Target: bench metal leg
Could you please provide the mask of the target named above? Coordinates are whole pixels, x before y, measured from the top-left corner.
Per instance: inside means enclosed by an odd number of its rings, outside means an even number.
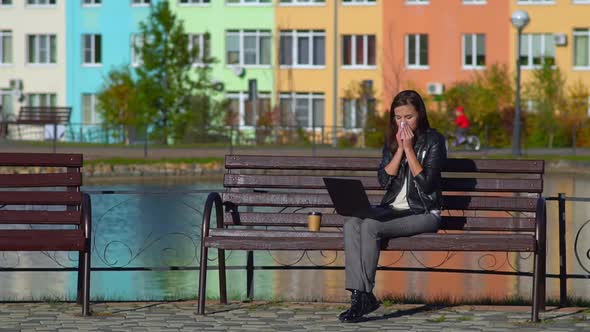
[[[546,309],[546,257],[545,252],[542,252],[539,256],[539,273],[540,277],[539,284],[539,299],[538,297],[539,303],[539,310],[541,311],[545,311]]]
[[[207,268],[207,262],[208,248],[201,244],[201,257],[200,268],[199,283],[198,306],[197,314],[204,315],[205,311],[206,284]]]
[[[535,253],[534,258],[533,276],[532,303],[532,311],[531,322],[539,322],[539,307],[541,299],[540,285],[541,281],[540,256],[538,253]]]
[[[83,290],[84,282],[83,284],[84,272],[84,261],[83,257],[84,253],[83,252],[79,252],[78,266],[77,281],[77,290],[76,303],[80,305],[83,303]]]
[[[253,283],[254,275],[254,252],[252,251],[247,251],[247,256],[246,277],[247,297],[249,301],[253,301],[254,293]]]
[[[90,293],[90,284],[91,262],[91,254],[89,250],[83,254],[84,259],[83,282],[84,280],[83,289],[83,310],[82,312],[83,316],[90,316],[90,307],[89,303]]]
[[[219,280],[219,284],[220,290],[219,288],[220,296],[220,303],[223,304],[227,304],[226,278],[225,254],[225,250],[221,249],[218,249],[218,260]]]

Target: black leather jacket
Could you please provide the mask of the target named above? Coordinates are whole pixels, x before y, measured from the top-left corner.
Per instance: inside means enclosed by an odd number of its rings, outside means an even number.
[[[442,210],[441,193],[441,171],[446,160],[447,154],[444,137],[434,129],[428,129],[425,133],[417,137],[414,147],[417,158],[424,170],[415,176],[412,175],[405,156],[402,160],[397,176],[391,176],[387,174],[384,168],[391,161],[393,154],[388,147],[383,147],[383,157],[378,172],[378,178],[381,185],[386,191],[381,203],[381,205],[387,206],[393,202],[400,191],[405,180],[409,179],[407,186],[407,200],[411,210],[416,214],[427,213],[432,210]]]

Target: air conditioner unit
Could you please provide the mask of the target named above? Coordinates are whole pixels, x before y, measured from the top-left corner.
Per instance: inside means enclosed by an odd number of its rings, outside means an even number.
[[[437,82],[433,83],[427,83],[427,93],[431,95],[440,95],[442,94],[444,90],[444,86],[443,83],[440,83]]]
[[[553,35],[554,38],[554,42],[556,46],[566,46],[567,44],[567,35],[562,33],[558,33]]]
[[[224,82],[218,79],[213,79],[211,82],[214,90],[220,92],[224,90],[225,88]]]
[[[22,79],[10,79],[9,81],[9,85],[11,90],[23,90],[23,83]]]
[[[243,77],[245,73],[245,68],[240,66],[234,66],[232,69],[233,73],[238,77]]]

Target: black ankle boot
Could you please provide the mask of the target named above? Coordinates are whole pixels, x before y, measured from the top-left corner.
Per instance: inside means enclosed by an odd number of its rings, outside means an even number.
[[[352,290],[351,299],[351,306],[348,310],[344,312],[339,315],[339,320],[344,323],[353,323],[361,321],[363,318],[364,312],[364,308],[363,304],[367,301],[364,298],[364,292],[357,290]]]
[[[379,301],[375,297],[372,292],[364,292],[364,314],[367,314],[372,312],[378,309],[380,305]]]

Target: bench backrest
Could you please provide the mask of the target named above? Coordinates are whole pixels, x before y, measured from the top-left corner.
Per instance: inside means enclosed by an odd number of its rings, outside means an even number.
[[[29,153],[0,153],[0,227],[4,228],[8,225],[44,225],[43,229],[49,228],[53,225],[72,225],[80,228],[83,219],[81,214],[82,194],[79,189],[82,184],[82,175],[80,169],[83,163],[83,158],[81,154],[51,154]],[[9,174],[8,169],[22,173],[29,174]],[[30,172],[19,172],[26,168],[36,168]]]
[[[265,207],[252,212],[240,208],[239,219],[236,213],[226,212],[224,219],[225,225],[264,226],[306,226],[306,212],[313,210],[323,210],[322,227],[341,227],[346,218],[333,213],[333,206],[322,179],[326,176],[342,176],[358,178],[362,181],[373,204],[378,204],[384,193],[378,182],[376,174],[381,158],[359,157],[320,157],[227,155],[225,161],[225,168],[223,200],[239,206]],[[491,160],[449,159],[443,171],[443,229],[469,231],[501,231],[534,232],[535,224],[536,199],[542,194],[543,186],[544,160]]]
[[[45,124],[68,124],[70,119],[71,111],[71,107],[51,107],[41,106],[37,107],[23,106],[20,110],[18,116],[17,123],[22,124],[40,125]]]

